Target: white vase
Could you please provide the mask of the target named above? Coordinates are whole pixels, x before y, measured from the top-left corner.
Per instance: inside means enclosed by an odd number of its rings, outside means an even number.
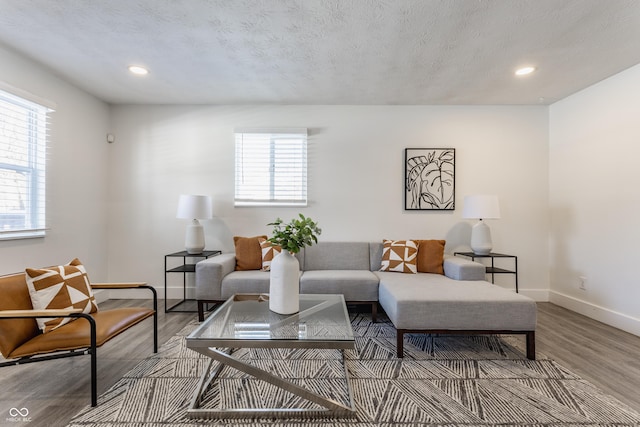
[[[284,249],[281,253],[275,256],[271,263],[270,276],[270,286],[269,307],[271,311],[281,314],[291,314],[299,312],[299,263],[296,257]]]

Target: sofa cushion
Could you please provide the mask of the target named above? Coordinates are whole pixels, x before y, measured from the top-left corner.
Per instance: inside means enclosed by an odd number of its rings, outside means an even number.
[[[445,240],[414,240],[418,244],[417,265],[417,271],[424,273],[444,274],[443,264],[444,260],[444,250],[446,242]]]
[[[234,240],[236,259],[236,265],[235,269],[239,271],[256,270],[260,270],[262,267],[262,254],[259,240],[260,238],[267,239],[266,234],[261,236],[247,237],[234,236]]]
[[[417,273],[417,258],[418,248],[416,242],[409,240],[384,240],[383,255],[382,253],[381,271],[408,273]]]
[[[369,246],[368,242],[319,242],[311,246],[305,247],[304,254],[304,261],[303,270],[370,270],[369,251]]]
[[[445,276],[421,273],[414,275],[401,275],[385,272],[375,272],[380,279],[379,290],[379,301],[389,318],[397,329],[436,330],[496,330],[529,331],[536,329],[536,302],[524,295],[515,293],[484,281],[462,281],[450,279]]]
[[[81,309],[83,313],[93,313],[98,310],[85,267],[77,258],[66,265],[37,269],[27,268],[25,277],[32,303],[33,308],[37,310],[52,309]],[[61,326],[71,322],[74,318],[38,318],[37,322],[40,329],[45,333],[49,332]]]
[[[259,238],[260,247],[261,247],[262,264],[261,271],[271,271],[271,262],[275,256],[281,253],[282,249],[279,245],[274,245],[265,238]]]
[[[366,270],[312,270],[303,272],[300,281],[300,293],[313,294],[343,294],[346,301],[378,301],[378,278],[373,272]]]

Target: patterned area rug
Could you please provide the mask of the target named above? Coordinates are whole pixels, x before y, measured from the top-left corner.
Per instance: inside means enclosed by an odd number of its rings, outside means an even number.
[[[640,426],[639,414],[551,360],[540,358],[530,362],[513,344],[522,337],[472,336],[444,336],[408,335],[405,344],[405,358],[395,358],[395,328],[383,318],[379,323],[372,324],[367,316],[353,314],[352,319],[357,349],[345,351],[347,367],[350,373],[357,412],[356,418],[308,420],[245,419],[225,420],[196,420],[186,417],[186,411],[208,359],[185,347],[185,337],[198,325],[194,322],[165,344],[158,354],[140,363],[99,399],[99,407],[86,409],[74,417],[69,426],[133,427],[152,426],[172,427],[202,425],[347,427],[386,426],[493,426],[502,425],[537,426]],[[348,393],[340,350],[270,350],[250,349],[233,354],[256,366],[270,371],[344,404],[348,403]],[[280,407],[316,408],[313,404],[228,367],[222,371],[221,378],[210,390],[202,406],[211,408]]]

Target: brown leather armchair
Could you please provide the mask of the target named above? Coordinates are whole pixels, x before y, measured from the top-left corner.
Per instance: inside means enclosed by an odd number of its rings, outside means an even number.
[[[0,362],[0,367],[89,354],[91,355],[91,406],[97,406],[97,348],[122,332],[148,318],[153,316],[154,330],[154,352],[157,352],[158,345],[157,330],[157,291],[144,283],[91,283],[92,289],[129,289],[142,288],[149,289],[153,295],[153,309],[141,307],[132,307],[104,310],[89,314],[83,314],[80,309],[60,310],[33,310],[24,273],[0,276],[0,352],[7,361]],[[39,329],[36,320],[37,318],[74,317],[79,319],[44,334]]]

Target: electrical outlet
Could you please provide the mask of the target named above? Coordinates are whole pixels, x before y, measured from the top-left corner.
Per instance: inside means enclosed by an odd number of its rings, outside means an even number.
[[[587,278],[584,276],[579,276],[579,281],[578,288],[586,291],[587,288],[586,287]]]

